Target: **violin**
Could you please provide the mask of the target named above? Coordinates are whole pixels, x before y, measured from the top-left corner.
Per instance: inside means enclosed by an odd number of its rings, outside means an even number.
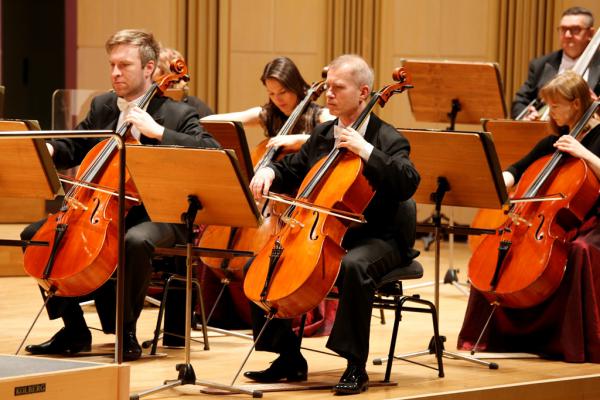
[[[199,247],[220,248],[242,250],[257,251],[263,247],[276,231],[278,224],[277,220],[282,211],[278,211],[268,199],[263,199],[258,203],[258,208],[261,212],[263,222],[259,228],[239,228],[216,226],[207,226],[200,237]],[[325,81],[321,80],[312,84],[302,101],[296,106],[276,136],[283,136],[291,134],[294,128],[311,102],[316,101],[325,89]],[[201,257],[202,262],[213,270],[220,279],[234,279],[241,282],[243,278],[243,268],[248,261],[243,258],[237,258],[230,260],[206,257]],[[255,172],[266,166],[280,155],[280,148],[274,146],[267,149],[266,140],[251,154]]]
[[[374,196],[374,191],[362,172],[363,163],[360,157],[344,149],[334,148],[329,154],[314,165],[308,172],[299,188],[298,194],[279,220],[281,225],[279,230],[259,252],[248,269],[244,282],[244,292],[248,298],[273,316],[280,318],[292,318],[303,314],[317,306],[332,288],[337,277],[342,259],[346,252],[341,245],[345,233],[349,225],[341,217],[365,222],[361,214]],[[394,84],[389,85],[374,94],[352,126],[355,131],[359,129],[376,104],[384,106],[391,96],[410,87],[408,74],[402,67],[393,72]]]
[[[49,242],[49,247],[28,247],[24,254],[24,266],[27,273],[38,281],[41,287],[50,293],[66,297],[80,296],[90,293],[108,280],[115,270],[118,262],[118,205],[116,189],[119,181],[119,163],[116,139],[106,139],[96,145],[87,153],[78,170],[73,187],[66,193],[61,208],[56,214],[50,215],[33,237],[33,240]],[[173,83],[189,79],[185,62],[179,59],[172,62],[170,73],[157,78],[143,96],[137,105],[143,109],[156,94],[162,93]],[[125,188],[127,195],[126,212],[134,205],[139,204],[137,190],[131,178],[127,173]],[[129,133],[132,123],[124,123],[116,130],[119,135],[126,138],[126,143],[134,143],[138,141]]]
[[[523,174],[515,190],[507,221],[500,226],[499,234],[485,237],[471,257],[469,264],[469,278],[473,286],[490,301],[507,307],[520,308],[533,307],[546,299],[559,287],[567,264],[569,234],[578,226],[597,201],[600,185],[597,178],[584,161],[556,150],[554,154],[543,157],[533,163]],[[595,101],[588,109],[569,134],[578,139],[600,103]]]

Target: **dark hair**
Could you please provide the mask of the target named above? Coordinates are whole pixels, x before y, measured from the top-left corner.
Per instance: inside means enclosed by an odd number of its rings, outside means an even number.
[[[568,15],[583,15],[588,17],[588,21],[587,28],[593,27],[594,23],[594,18],[592,12],[588,9],[583,7],[575,6],[576,7],[571,7],[567,9],[562,13],[561,18]]]
[[[132,45],[138,47],[142,66],[143,67],[150,61],[154,61],[155,67],[158,61],[160,50],[160,46],[151,33],[141,30],[128,29],[119,31],[114,34],[106,41],[105,46],[107,53],[111,52],[113,48],[119,45]]]
[[[263,72],[260,79],[265,86],[267,79],[275,79],[284,87],[295,94],[300,102],[304,98],[309,87],[294,62],[287,57],[277,57],[265,65]],[[261,122],[265,128],[267,136],[271,137],[276,135],[287,119],[287,117],[270,99],[262,108],[259,117]],[[293,133],[298,133],[310,131],[314,126],[313,122],[316,118],[318,107],[309,107],[295,126]]]

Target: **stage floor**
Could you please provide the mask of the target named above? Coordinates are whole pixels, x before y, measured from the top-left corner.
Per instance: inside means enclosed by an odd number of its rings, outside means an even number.
[[[496,370],[465,361],[445,359],[444,364],[446,377],[438,378],[437,371],[401,361],[395,361],[392,371],[392,379],[398,385],[373,387],[359,397],[363,399],[435,399],[439,400],[504,399],[600,399],[600,364],[571,364],[534,358],[519,359],[493,359],[501,367]],[[25,277],[1,277],[0,282],[0,323],[3,329],[0,338],[0,353],[13,355],[41,304],[39,292],[32,278]],[[230,384],[250,345],[249,341],[240,338],[211,333],[210,350],[206,352],[201,344],[192,344],[191,361],[198,379],[225,384]],[[176,364],[184,362],[184,351],[180,349],[167,349],[159,347],[163,357],[147,357],[130,364],[130,388],[133,393],[163,384],[164,379],[177,379]],[[458,332],[462,323],[467,297],[451,285],[441,285],[440,313],[441,333],[447,337],[446,350],[454,351]],[[405,313],[398,336],[397,353],[403,353],[426,349],[431,334],[431,323],[428,314]],[[309,363],[309,383],[335,384],[346,366],[343,359],[311,351],[303,351]],[[382,325],[377,317],[372,319],[371,358],[385,356],[391,331],[392,311],[387,311],[388,324]],[[26,343],[37,343],[46,340],[60,328],[61,321],[49,321],[44,312]],[[320,399],[332,396],[328,389],[302,391],[266,392],[263,397],[274,399]],[[142,314],[138,328],[138,338],[142,341],[152,336],[158,308],[148,306]],[[179,387],[151,395],[148,399],[178,399],[194,394],[203,398],[216,398],[199,392],[199,387]],[[465,244],[457,243],[454,253],[454,266],[460,269],[459,277],[464,280],[469,251]],[[274,358],[271,354],[253,353],[244,370],[264,369]],[[426,276],[419,282],[425,282],[434,278],[433,250],[422,253],[419,259],[426,269]],[[94,350],[110,351],[114,337],[94,331]],[[383,379],[385,367],[369,364],[367,368],[371,381],[375,382]],[[307,338],[302,342],[305,347],[324,351],[326,338]],[[93,306],[85,306],[86,318],[90,326],[100,326]],[[418,294],[433,301],[433,287],[425,287],[405,292]],[[85,357],[85,361],[112,362],[108,356]],[[442,273],[448,268],[446,245],[442,249]],[[434,367],[434,356],[424,356],[419,359]],[[242,377],[237,379],[236,384],[245,386],[249,383]],[[227,397],[246,398],[250,396],[237,394]],[[11,239],[3,236],[0,224],[0,237]],[[194,332],[194,336],[200,337],[200,332]],[[5,249],[0,247],[0,257]]]

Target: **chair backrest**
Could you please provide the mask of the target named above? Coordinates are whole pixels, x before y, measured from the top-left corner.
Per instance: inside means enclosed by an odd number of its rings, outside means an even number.
[[[414,246],[416,239],[416,223],[417,225],[416,217],[417,213],[416,208],[416,203],[413,198],[400,202],[394,220],[397,226],[402,227],[398,231],[396,238],[396,240],[400,249],[404,249],[408,252],[406,253],[407,261],[411,260],[419,255],[419,251],[415,250]]]
[[[106,92],[99,90],[75,89],[58,89],[53,93],[52,100],[52,130],[67,130],[74,129],[77,124],[83,119],[90,108],[91,100],[98,95]]]

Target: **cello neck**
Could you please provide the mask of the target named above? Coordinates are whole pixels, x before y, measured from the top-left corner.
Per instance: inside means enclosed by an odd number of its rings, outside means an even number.
[[[321,79],[321,81],[314,83],[308,90],[305,96],[299,104],[294,109],[282,127],[275,136],[283,136],[291,133],[310,103],[318,98],[324,90],[325,81]],[[271,147],[257,163],[254,169],[254,172],[261,168],[266,166],[273,160],[279,149],[279,147]]]
[[[542,169],[525,194],[525,197],[532,197],[537,196],[537,194],[547,180],[559,164],[565,154],[559,150],[556,150],[548,162],[546,166]],[[570,132],[568,134],[578,140],[583,132],[588,123],[600,105],[600,101],[594,101],[589,107]]]
[[[577,73],[582,76],[588,68],[591,61],[597,50],[600,45],[600,30],[595,32],[595,33],[592,39],[583,52],[573,67],[573,71]]]

